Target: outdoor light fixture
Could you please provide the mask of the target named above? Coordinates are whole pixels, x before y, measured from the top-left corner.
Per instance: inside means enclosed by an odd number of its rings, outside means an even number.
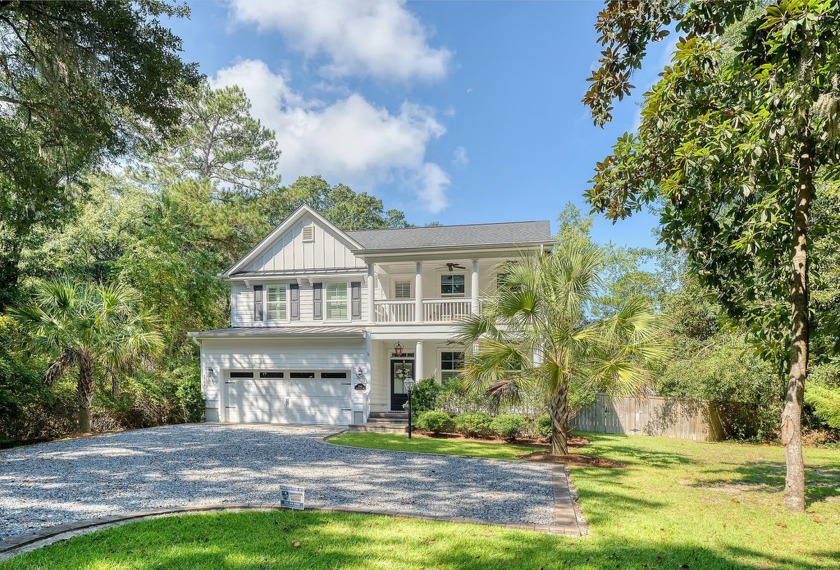
[[[394,356],[398,357],[402,356],[403,352],[403,347],[398,341],[394,346]]]
[[[412,392],[415,381],[413,377],[407,376],[403,381],[408,397],[408,438],[411,439],[412,437]]]

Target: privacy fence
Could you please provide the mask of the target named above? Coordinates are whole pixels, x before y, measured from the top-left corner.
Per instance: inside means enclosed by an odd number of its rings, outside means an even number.
[[[581,410],[569,423],[573,429],[596,432],[616,434],[632,434],[661,436],[702,441],[716,441],[723,438],[723,431],[716,403],[696,400],[685,400],[653,396],[634,398],[611,398],[605,394],[598,394],[596,403]]]

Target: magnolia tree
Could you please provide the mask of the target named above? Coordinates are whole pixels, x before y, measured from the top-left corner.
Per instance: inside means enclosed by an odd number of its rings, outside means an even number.
[[[836,180],[840,167],[838,117],[840,105],[840,41],[840,7],[832,0],[802,0],[778,2],[678,1],[651,2],[610,0],[599,14],[596,27],[605,48],[584,100],[598,126],[610,121],[613,102],[631,92],[630,75],[641,66],[649,43],[663,39],[674,27],[681,35],[671,62],[645,97],[639,131],[621,135],[610,156],[598,164],[587,198],[594,208],[616,222],[650,203],[659,209],[663,242],[686,253],[690,265],[703,282],[714,290],[730,316],[748,324],[764,355],[787,372],[780,438],[786,447],[787,468],[784,501],[791,510],[802,511],[805,505],[804,466],[801,445],[801,416],[813,323],[809,308],[809,215],[819,179]]]

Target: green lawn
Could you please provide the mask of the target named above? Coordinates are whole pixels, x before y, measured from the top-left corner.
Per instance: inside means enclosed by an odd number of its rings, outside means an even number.
[[[780,447],[723,443],[710,444],[657,438],[586,434],[593,442],[579,452],[627,464],[619,468],[571,468],[593,535],[587,539],[568,539],[492,527],[439,523],[363,515],[287,512],[196,515],[146,521],[80,537],[12,559],[0,568],[83,568],[100,569],[193,568],[453,568],[635,568],[639,569],[840,568],[840,450],[806,449],[809,478],[808,514],[788,515],[779,505],[784,472],[783,451]],[[333,440],[393,449],[401,437],[409,450],[456,453],[459,446],[465,455],[500,457],[501,451],[488,450],[487,446],[506,449],[510,458],[523,451],[500,445],[418,438],[409,444],[403,435],[355,434]]]
[[[487,458],[514,460],[519,459],[520,455],[527,454],[538,450],[537,448],[520,445],[505,445],[453,439],[433,438],[415,435],[410,441],[404,434],[346,432],[327,440],[332,443],[354,447],[382,449],[397,451],[405,451],[451,455],[462,455]]]

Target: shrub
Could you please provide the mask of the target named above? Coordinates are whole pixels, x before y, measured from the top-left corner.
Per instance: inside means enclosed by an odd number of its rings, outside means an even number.
[[[536,419],[536,430],[537,434],[541,436],[546,438],[550,438],[552,434],[552,420],[549,414],[545,414]]]
[[[420,414],[417,420],[416,425],[419,429],[431,432],[437,434],[445,432],[451,432],[454,428],[454,423],[452,419],[446,412],[432,411],[427,411]]]
[[[812,384],[806,388],[804,397],[806,404],[812,408],[814,414],[818,419],[831,428],[840,429],[840,390],[833,390],[827,387],[817,384]]]
[[[463,414],[455,418],[455,426],[457,431],[471,437],[483,437],[492,433],[490,426],[492,420],[490,416],[484,413],[478,412]]]
[[[412,392],[412,404],[414,412],[421,412],[435,409],[437,398],[442,389],[441,385],[437,383],[434,377],[430,377],[418,381],[414,386]]]
[[[490,428],[496,435],[508,441],[514,441],[520,434],[522,430],[526,425],[526,421],[524,417],[514,414],[504,414],[496,417],[491,421]]]

